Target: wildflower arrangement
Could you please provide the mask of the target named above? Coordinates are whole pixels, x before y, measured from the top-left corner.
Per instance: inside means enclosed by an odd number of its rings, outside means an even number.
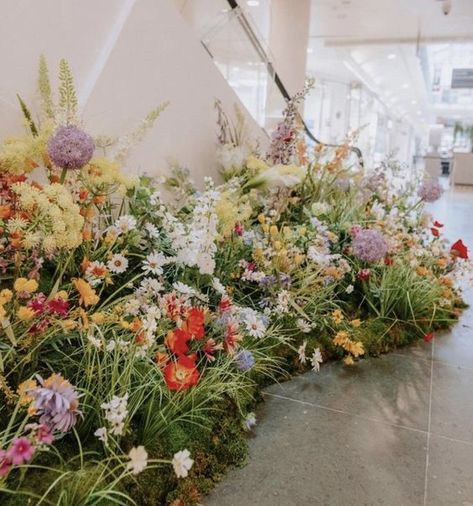
[[[443,225],[425,214],[422,203],[435,200],[441,193],[436,181],[407,181],[393,161],[368,174],[348,162],[348,148],[307,150],[297,122],[297,108],[310,86],[288,103],[283,123],[278,127],[266,156],[246,136],[241,115],[234,126],[218,104],[220,132],[218,154],[225,182],[218,184],[208,177],[198,191],[180,170],[167,183],[180,197],[171,203],[162,197],[160,183],[149,178],[124,175],[121,167],[132,144],[140,140],[165,107],[161,105],[124,139],[93,137],[79,119],[72,76],[66,61],[60,61],[58,100],[52,94],[46,63],[41,59],[39,77],[41,108],[35,116],[20,98],[26,131],[23,137],[5,140],[0,150],[0,489],[3,504],[21,504],[28,500],[50,504],[158,504],[176,501],[193,505],[227,465],[245,460],[245,433],[257,423],[253,412],[260,385],[309,368],[318,373],[325,359],[340,358],[350,366],[366,354],[378,354],[452,324],[462,307],[456,280],[467,269],[468,249],[460,239],[450,247],[442,237]]]

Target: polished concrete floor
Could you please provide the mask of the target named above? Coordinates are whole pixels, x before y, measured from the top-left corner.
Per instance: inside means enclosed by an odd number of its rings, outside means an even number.
[[[283,506],[334,505],[445,506],[450,505],[473,506],[473,309],[468,309],[452,331],[436,336],[431,344],[422,342],[414,346],[382,357],[364,360],[350,368],[338,363],[326,364],[319,375],[308,373],[281,385],[274,385],[265,391],[265,400],[257,414],[259,423],[250,442],[250,458],[247,467],[232,470],[206,501],[206,506]],[[447,192],[431,209],[435,218],[445,223],[445,233],[452,241],[461,238],[473,248],[473,192],[465,189]],[[466,297],[473,305],[473,291],[466,289]]]

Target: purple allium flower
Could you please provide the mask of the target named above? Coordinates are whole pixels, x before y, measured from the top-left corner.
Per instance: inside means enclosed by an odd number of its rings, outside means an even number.
[[[246,350],[240,350],[235,357],[235,360],[237,364],[237,367],[242,371],[246,371],[252,368],[255,363],[255,359],[253,354],[250,351]]]
[[[48,153],[51,160],[55,165],[64,169],[79,169],[83,167],[89,162],[93,155],[95,149],[95,145],[92,138],[86,133],[75,126],[70,125],[58,128],[54,136],[49,139],[48,146]]]
[[[442,196],[443,190],[438,179],[439,178],[431,178],[423,181],[419,188],[418,195],[423,201],[428,202],[433,202],[437,200]]]
[[[35,452],[35,448],[27,437],[20,437],[14,439],[11,444],[10,448],[7,450],[6,455],[7,459],[14,465],[20,465],[24,463],[29,462],[32,458]]]
[[[58,430],[61,432],[67,432],[74,426],[80,413],[78,409],[78,395],[73,386],[59,374],[53,374],[45,380],[37,376],[40,385],[28,391],[28,394],[33,398],[33,402],[32,406],[36,409],[36,414],[40,415],[40,423],[46,425],[51,431]]]
[[[354,254],[361,260],[367,262],[377,262],[385,257],[389,249],[387,240],[382,233],[374,229],[363,229],[357,233],[353,240],[352,246]]]

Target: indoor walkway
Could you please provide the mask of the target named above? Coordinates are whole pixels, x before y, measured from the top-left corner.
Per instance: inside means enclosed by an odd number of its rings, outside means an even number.
[[[336,362],[323,366],[319,375],[308,373],[281,385],[274,385],[266,390],[265,401],[257,412],[258,425],[250,442],[250,458],[247,467],[231,471],[206,502],[207,506],[298,506],[321,505],[333,506],[384,505],[394,506],[425,505],[445,506],[450,505],[473,506],[473,309],[468,309],[451,332],[437,335],[431,344],[424,342],[382,357],[363,360],[351,368]],[[465,190],[448,191],[432,208],[436,218],[445,224],[445,234],[452,240],[462,238],[469,247],[473,247],[473,193]],[[466,291],[466,299],[473,304],[473,291]]]

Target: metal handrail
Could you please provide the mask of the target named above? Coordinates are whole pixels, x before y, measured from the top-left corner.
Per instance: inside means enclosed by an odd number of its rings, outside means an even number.
[[[245,32],[266,66],[268,73],[273,79],[279,91],[287,102],[291,97],[269,58],[264,48],[247,18],[244,12],[236,0],[227,0],[228,3],[232,11],[238,11],[238,19]],[[337,148],[343,146],[335,144],[325,143],[315,137],[300,114],[299,113],[299,118],[302,125],[307,136],[314,142],[325,146]],[[353,146],[349,146],[350,151],[354,152],[357,156],[361,167],[364,167],[364,162],[362,152],[358,147]]]

